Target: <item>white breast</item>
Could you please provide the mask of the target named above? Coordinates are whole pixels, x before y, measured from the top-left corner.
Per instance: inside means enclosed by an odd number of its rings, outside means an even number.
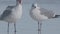
[[[22,14],[22,6],[21,5],[17,6],[17,7],[13,9],[12,16],[13,17],[17,18],[17,19],[21,18]]]
[[[12,22],[14,22],[20,19],[22,15],[22,5],[19,5],[14,8],[13,8],[11,13],[7,18],[6,16],[5,21]]]

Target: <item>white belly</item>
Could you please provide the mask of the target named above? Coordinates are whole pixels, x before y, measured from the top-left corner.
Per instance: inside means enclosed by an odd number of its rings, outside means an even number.
[[[36,9],[35,9],[31,11],[30,10],[30,15],[33,19],[38,21],[47,19],[49,18],[43,15],[40,15],[40,10]]]

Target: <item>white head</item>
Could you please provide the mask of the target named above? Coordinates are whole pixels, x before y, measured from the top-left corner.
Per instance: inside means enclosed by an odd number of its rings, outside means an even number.
[[[37,8],[38,7],[37,3],[33,4],[32,3],[32,7]]]

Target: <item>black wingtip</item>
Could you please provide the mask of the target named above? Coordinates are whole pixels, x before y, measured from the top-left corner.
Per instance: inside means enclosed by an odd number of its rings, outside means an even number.
[[[60,15],[54,15],[56,16],[52,18],[60,18]]]

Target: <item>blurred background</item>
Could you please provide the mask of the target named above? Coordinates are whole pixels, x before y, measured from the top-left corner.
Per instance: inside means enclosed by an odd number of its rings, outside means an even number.
[[[29,16],[29,12],[31,8],[32,3],[35,3],[37,1],[35,0],[22,0],[23,12],[22,18],[18,21],[16,23],[17,27],[16,25],[17,29],[17,34],[37,34],[38,32],[38,26],[37,21],[35,21]],[[42,24],[43,22],[42,29],[42,34],[60,34],[60,18],[56,18],[58,19],[52,19],[43,21]],[[39,5],[41,8],[45,8],[45,9],[54,11],[56,14],[60,14],[60,0],[39,0]],[[16,4],[16,0],[0,0],[0,16],[6,8],[7,6],[11,6]],[[1,21],[0,22],[0,34],[7,34],[7,22]],[[14,32],[13,24],[14,23],[10,24],[10,28],[9,31],[10,29],[10,34],[13,34]]]

